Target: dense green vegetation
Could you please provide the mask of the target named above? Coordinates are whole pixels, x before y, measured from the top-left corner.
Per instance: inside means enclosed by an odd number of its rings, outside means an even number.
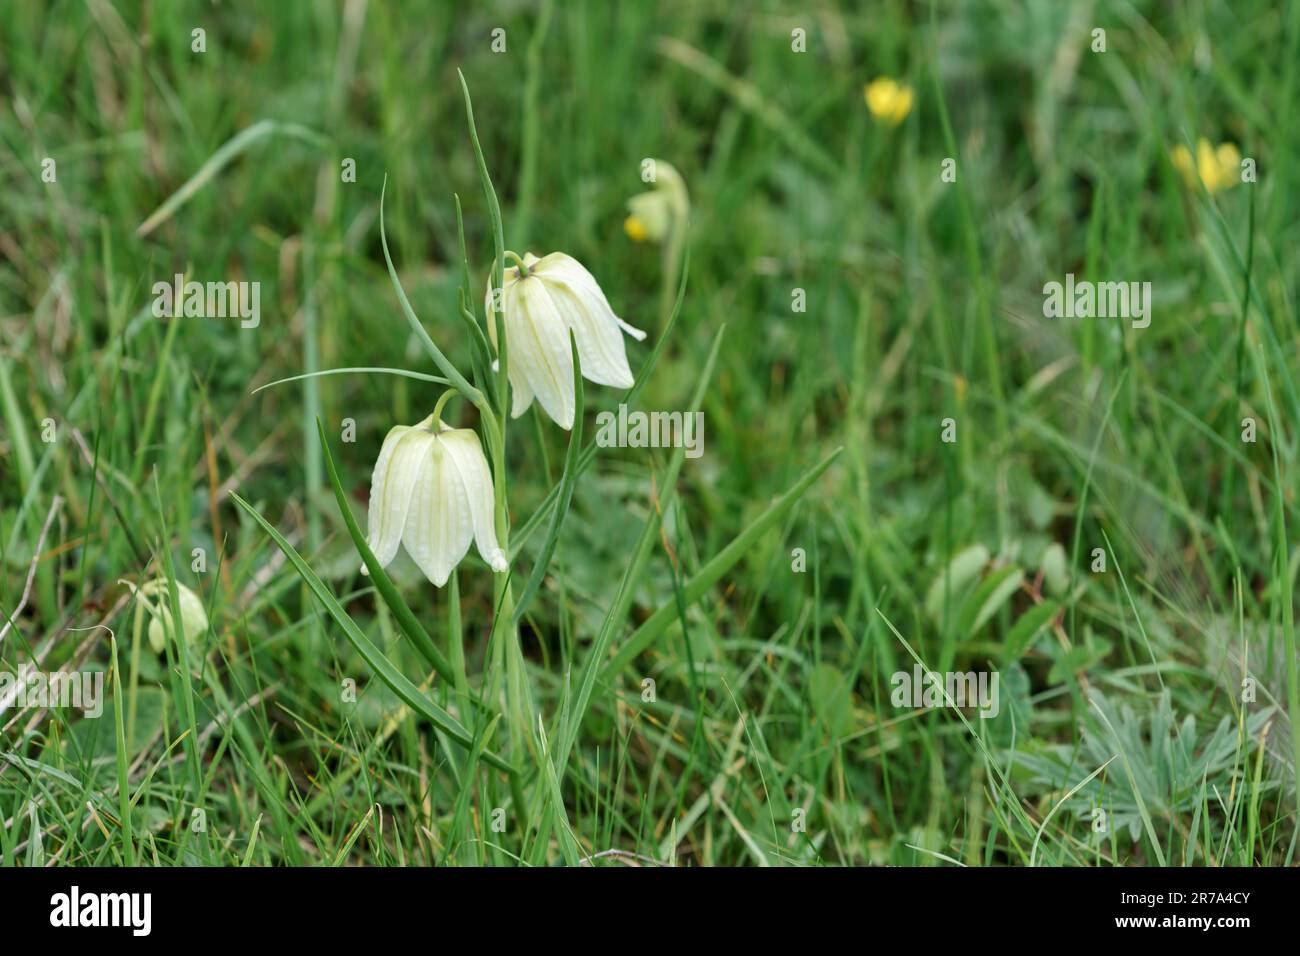
[[[227,3],[54,0],[0,5],[0,671],[104,673],[102,714],[0,701],[0,860],[7,864],[1137,865],[1289,865],[1295,856],[1297,664],[1293,618],[1300,365],[1296,352],[1300,3],[1138,2],[603,3]],[[476,351],[495,244],[492,195],[509,251],[571,254],[594,274],[617,314],[649,335],[626,344],[640,410],[703,411],[703,450],[597,447],[597,413],[617,410],[627,391],[585,382],[580,445],[534,406],[509,424],[494,479],[508,482],[511,575],[494,575],[473,548],[446,588],[435,588],[406,557],[367,577],[339,500],[364,530],[371,473],[388,429],[429,416],[447,377],[404,312],[395,278],[426,338],[500,410],[495,377]],[[625,221],[648,158],[676,167],[690,195],[689,233],[658,243]],[[1149,320],[1044,316],[1044,285],[1075,281],[1150,283]],[[258,282],[259,318],[157,317],[155,283]],[[895,703],[921,668],[997,675],[997,714]],[[903,117],[872,116],[863,87],[884,75],[912,89]],[[208,624],[185,639],[147,607],[181,606],[184,587],[200,596]],[[488,435],[481,409],[457,399],[443,419]],[[463,73],[492,190],[484,191],[457,70]],[[284,379],[342,367],[381,370]]]

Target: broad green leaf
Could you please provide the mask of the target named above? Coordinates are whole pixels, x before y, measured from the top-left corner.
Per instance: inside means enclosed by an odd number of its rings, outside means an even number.
[[[1077,644],[1055,661],[1049,671],[1048,680],[1052,684],[1071,682],[1075,674],[1087,671],[1106,658],[1111,650],[1111,642],[1102,639],[1094,638],[1091,642]]]
[[[977,543],[958,552],[950,561],[945,571],[940,573],[927,591],[924,606],[927,613],[933,620],[942,620],[946,595],[950,598],[952,606],[958,607],[967,587],[978,576],[991,557],[987,547]]]
[[[961,632],[968,637],[976,634],[1011,597],[1019,588],[1024,578],[1024,570],[1016,566],[1008,566],[995,571],[979,584],[963,605],[960,619],[962,623]]]
[[[1034,606],[1019,617],[1007,635],[1003,643],[1002,662],[1007,663],[1017,661],[1025,651],[1048,625],[1060,610],[1061,602],[1054,600],[1047,600]]]

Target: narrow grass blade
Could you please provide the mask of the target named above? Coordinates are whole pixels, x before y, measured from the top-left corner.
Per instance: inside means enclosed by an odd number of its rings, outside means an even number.
[[[242,859],[241,866],[245,868],[251,866],[254,852],[257,844],[260,827],[263,817],[259,814],[253,825],[249,838],[245,854]]]
[[[463,775],[466,782],[462,787],[456,801],[454,813],[448,831],[454,838],[463,832],[470,833],[470,801],[476,788],[468,782],[474,780],[474,772],[485,745],[492,737],[501,719],[501,715],[495,715],[476,734]],[[458,846],[454,844],[448,846],[446,857],[451,858]]]
[[[825,471],[841,452],[843,448],[836,448],[766,509],[763,513],[711,559],[684,585],[684,599],[688,606],[698,600],[732,567],[743,557],[757,540],[779,521]],[[603,669],[602,677],[610,679],[651,645],[673,621],[678,612],[676,600],[660,606],[623,644]]]
[[[375,674],[406,704],[465,748],[472,746],[472,737],[459,721],[421,693],[365,635],[338,602],[332,593],[288,541],[250,504],[233,491],[231,496],[277,545],[344,633],[348,640]],[[513,774],[516,770],[496,753],[484,753],[484,759],[495,768]]]
[[[404,315],[412,329],[439,369],[452,385],[473,404],[481,407],[483,400],[481,393],[464,378],[428,334],[413,309],[400,281],[387,244],[384,211],[386,180],[381,191],[379,215],[381,243],[386,265]]]
[[[452,684],[456,685],[456,674],[450,663],[438,648],[399,593],[384,569],[375,557],[352,513],[336,469],[322,423],[318,419],[317,423],[326,464],[327,473],[339,508],[348,531],[380,596],[393,614],[402,632],[441,677]]]
[[[320,134],[303,126],[270,120],[262,120],[241,131],[216,150],[202,165],[197,172],[170,196],[135,230],[138,237],[146,236],[169,218],[222,170],[230,162],[242,153],[262,140],[276,136],[282,136],[303,141],[322,148],[328,146],[328,140]]]
[[[326,369],[279,379],[262,385],[252,390],[251,395],[272,387],[316,377],[345,374],[388,374],[405,377],[441,385],[449,385],[448,380],[442,377],[397,368],[379,367],[343,367],[332,369]]]
[[[132,828],[128,769],[129,757],[124,723],[123,700],[116,638],[110,638],[111,663],[113,678],[114,712],[114,728],[116,743],[117,778],[121,820],[124,864],[129,868],[135,865],[133,832]],[[33,833],[37,832],[35,816],[32,817]]]
[[[538,589],[546,572],[571,502],[572,496],[578,473],[579,450],[582,444],[583,432],[584,396],[579,355],[574,334],[570,330],[570,336],[575,394],[575,410],[573,427],[566,456],[564,471],[559,484],[559,495],[551,514],[551,519],[546,536],[528,579],[517,600],[514,616],[514,627],[518,626],[523,617],[528,605]]]
[[[1037,850],[1048,824],[1053,816],[1077,793],[1091,781],[1104,771],[1107,766],[1119,756],[1115,755],[1099,766],[1063,796],[1044,817],[1042,823],[1038,829],[1031,848],[1029,866],[1033,867],[1035,863]]]
[[[683,256],[683,266],[674,307],[662,333],[631,388],[620,402],[632,408],[663,353],[681,311],[689,277],[690,255],[688,246]],[[558,498],[561,484],[557,483],[527,521],[512,532],[511,545],[512,557],[518,552],[550,513]],[[578,462],[578,476],[584,473],[598,455],[598,447],[593,439],[582,452]]]
[[[548,808],[554,820],[557,839],[561,852],[569,866],[580,866],[581,862],[578,844],[569,823],[556,770],[547,741],[544,726],[539,715],[538,724],[541,769],[544,778],[542,782]]]
[[[488,208],[494,244],[494,259],[491,271],[491,289],[503,290],[504,255],[505,249],[501,209],[482,150],[475,122],[470,94],[463,73],[458,69],[458,76],[462,91],[467,121],[479,176]],[[508,345],[505,333],[503,312],[497,307],[499,296],[494,294],[490,299],[491,305],[490,314],[485,317],[496,331],[498,364],[496,406],[501,411],[503,431],[506,418],[508,381]]]

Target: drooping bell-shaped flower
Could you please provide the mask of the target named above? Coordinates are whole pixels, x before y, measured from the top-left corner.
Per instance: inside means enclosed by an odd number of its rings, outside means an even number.
[[[494,496],[493,482],[477,434],[471,429],[451,429],[431,415],[416,426],[394,426],[386,436],[373,472],[369,509],[367,543],[382,566],[391,563],[401,544],[430,582],[441,588],[474,541],[483,560],[499,573],[507,569],[507,558],[498,543],[493,522]]]
[[[624,222],[625,233],[635,242],[665,243],[674,232],[683,228],[689,215],[690,204],[685,182],[675,168],[665,160],[647,160],[654,172],[653,189],[632,196],[627,203],[629,213]]]
[[[523,257],[521,264],[504,270],[501,305],[507,342],[508,375],[513,394],[511,417],[519,417],[536,397],[547,414],[562,427],[571,430],[576,409],[569,332],[573,332],[584,378],[597,384],[628,389],[634,383],[625,352],[623,332],[641,341],[646,333],[623,322],[613,310],[593,276],[573,258],[563,253],[552,253],[540,259],[530,253]],[[493,343],[497,344],[490,280],[487,295],[488,327]]]
[[[144,608],[151,617],[147,632],[149,644],[155,653],[163,653],[168,630],[173,630],[171,608],[167,578],[159,577],[146,582],[137,590]],[[177,595],[181,618],[180,631],[187,643],[192,644],[207,630],[209,622],[202,599],[190,588],[177,582]]]

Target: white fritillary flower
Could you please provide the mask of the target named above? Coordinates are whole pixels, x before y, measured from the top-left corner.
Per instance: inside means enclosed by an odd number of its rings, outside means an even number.
[[[519,417],[536,397],[547,414],[561,427],[571,430],[576,409],[569,332],[574,332],[583,377],[597,384],[629,389],[634,382],[626,356],[623,332],[641,341],[647,334],[622,321],[614,312],[593,276],[577,261],[564,253],[552,253],[540,259],[528,252],[520,264],[505,270],[501,304],[507,341],[508,375],[513,394],[511,417]],[[490,280],[487,297],[488,325],[493,344],[497,343]]]
[[[391,563],[401,544],[430,582],[441,588],[468,550],[472,538],[481,556],[497,573],[507,570],[507,558],[497,542],[493,520],[494,498],[493,483],[478,436],[472,429],[451,429],[431,415],[416,426],[394,426],[386,436],[373,472],[369,509],[368,544],[382,566]]]
[[[155,653],[162,653],[165,647],[167,630],[172,628],[172,618],[167,578],[159,577],[148,581],[137,589],[130,581],[121,582],[137,594],[150,617],[147,633],[149,644]],[[177,595],[181,618],[181,633],[188,644],[192,644],[207,630],[209,622],[202,599],[191,588],[177,582]]]

